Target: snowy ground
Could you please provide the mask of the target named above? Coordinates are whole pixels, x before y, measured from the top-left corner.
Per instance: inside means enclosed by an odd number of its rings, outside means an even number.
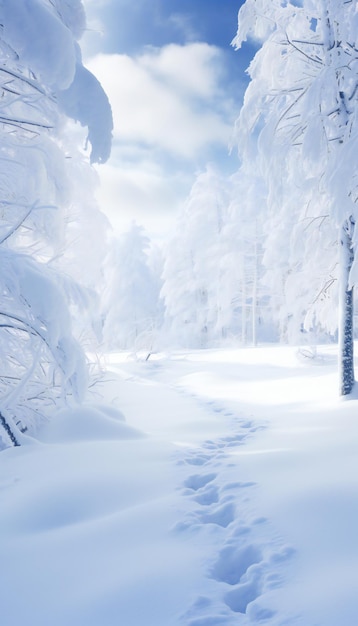
[[[41,443],[0,452],[0,557],[1,569],[0,600],[1,622],[5,626],[235,626],[257,624],[276,626],[355,626],[358,612],[358,400],[344,401],[337,397],[336,347],[321,348],[315,359],[299,356],[293,348],[271,347],[236,350],[216,350],[153,356],[149,361],[137,361],[117,355],[108,356],[109,381],[98,391],[125,415],[125,422],[112,410],[105,415],[101,406],[58,416],[41,434]]]

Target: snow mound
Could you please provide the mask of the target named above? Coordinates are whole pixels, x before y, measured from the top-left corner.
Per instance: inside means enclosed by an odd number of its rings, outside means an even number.
[[[106,416],[122,422],[126,422],[125,416],[123,414],[120,410],[115,407],[108,404],[102,403],[93,403],[92,405],[91,403],[91,408],[95,409],[100,412],[105,414]]]
[[[107,407],[100,405],[94,406],[82,406],[74,408],[62,409],[56,413],[51,421],[43,428],[39,434],[39,439],[46,443],[68,443],[72,442],[120,439],[122,440],[137,439],[146,436],[138,430],[124,423],[124,417],[120,412],[113,407]]]

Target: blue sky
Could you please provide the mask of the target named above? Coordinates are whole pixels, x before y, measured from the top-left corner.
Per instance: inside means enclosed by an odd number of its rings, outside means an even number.
[[[133,219],[142,224],[152,236],[164,236],[170,227],[196,176],[210,162],[225,172],[233,172],[238,166],[235,151],[229,156],[229,149],[234,121],[238,114],[246,82],[244,71],[249,62],[250,49],[237,52],[229,45],[236,32],[238,11],[242,0],[85,0],[88,30],[82,42],[85,62],[101,82],[111,100],[115,126],[112,156],[108,164],[99,168],[101,183],[99,199],[102,208],[108,215],[116,230],[124,231]]]

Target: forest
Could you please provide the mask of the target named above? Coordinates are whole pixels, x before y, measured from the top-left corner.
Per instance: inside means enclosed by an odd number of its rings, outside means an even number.
[[[0,587],[0,606],[4,626],[238,626],[354,626],[356,619],[357,520],[357,397],[354,372],[355,304],[354,288],[358,277],[356,214],[358,188],[356,151],[358,140],[358,12],[355,0],[247,0],[238,3],[238,30],[231,44],[238,55],[249,41],[252,52],[244,97],[232,133],[231,152],[237,154],[238,170],[227,175],[211,160],[198,172],[166,241],[153,239],[135,219],[126,232],[115,232],[97,198],[101,166],[110,160],[115,127],[111,103],[99,79],[86,66],[80,44],[86,32],[86,0],[0,0],[0,247],[2,304],[0,310],[0,556],[4,575]]]
[[[32,431],[54,408],[83,396],[89,369],[85,354],[112,350],[153,351],[166,347],[199,348],[278,342],[314,347],[318,343],[340,341],[340,393],[349,394],[353,387],[353,287],[356,275],[355,246],[355,216],[357,192],[354,152],[356,144],[356,92],[355,2],[327,4],[324,20],[320,1],[303,7],[277,1],[267,8],[264,3],[246,2],[240,10],[239,30],[233,44],[237,49],[250,37],[262,43],[248,69],[250,80],[234,133],[241,164],[236,174],[224,177],[212,164],[199,174],[167,243],[151,242],[139,223],[119,237],[114,236],[94,199],[95,177],[90,164],[108,160],[113,125],[110,104],[98,80],[83,66],[78,41],[86,24],[82,2],[53,4],[52,11],[36,1],[30,11],[24,2],[3,9],[2,132],[3,193],[2,202],[3,305],[1,331],[2,352],[1,424],[13,443],[21,438],[19,431]],[[49,34],[34,47],[30,42],[40,19]]]
[[[248,37],[262,43],[248,69],[250,80],[234,131],[234,141],[240,157],[240,169],[227,178],[211,163],[198,175],[168,243],[159,249],[136,224],[116,243],[108,283],[107,308],[113,307],[107,318],[109,329],[114,322],[115,333],[105,332],[107,349],[158,349],[168,345],[187,348],[200,348],[233,345],[255,345],[259,342],[279,342],[312,347],[319,343],[340,342],[340,391],[344,396],[352,391],[354,381],[353,362],[353,288],[356,274],[355,235],[357,180],[355,161],[357,84],[356,9],[354,2],[331,2],[295,3],[297,2],[245,2],[240,11],[239,28],[233,44],[238,50]]]

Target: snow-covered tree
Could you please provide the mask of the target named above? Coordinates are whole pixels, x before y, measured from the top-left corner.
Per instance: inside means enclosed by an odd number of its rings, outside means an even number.
[[[107,261],[106,280],[106,288],[103,307],[104,323],[103,335],[106,348],[110,350],[138,350],[143,349],[150,352],[154,347],[158,329],[161,324],[162,306],[159,295],[161,285],[159,276],[150,265],[150,241],[142,227],[133,222],[128,232],[124,234],[118,239],[113,240]]]
[[[99,83],[82,65],[78,41],[85,27],[85,15],[81,0],[14,0],[0,4],[0,136],[0,254],[1,258],[0,353],[0,415],[5,434],[15,444],[20,442],[24,431],[34,433],[39,420],[49,416],[55,407],[71,398],[79,400],[85,391],[86,370],[84,357],[79,345],[72,337],[69,300],[76,306],[85,299],[81,289],[60,271],[61,263],[55,261],[59,240],[66,229],[65,216],[71,213],[73,183],[69,176],[68,159],[79,160],[77,150],[66,140],[66,114],[88,127],[92,162],[105,160],[109,154],[111,139],[112,119],[109,103]]]
[[[226,213],[229,202],[230,181],[221,176],[212,166],[208,166],[205,172],[198,175],[179,218],[175,232],[167,247],[163,277],[164,282],[162,293],[165,304],[166,327],[172,342],[188,347],[204,347],[223,337],[227,332],[225,316],[221,307],[226,302],[224,293],[225,287],[221,281],[223,257],[225,253],[223,235],[223,228],[227,217]]]
[[[206,170],[198,175],[180,215],[175,232],[167,247],[163,277],[164,281],[162,292],[165,303],[165,324],[170,342],[187,347],[201,347],[226,344],[231,341],[255,344],[260,339],[272,337],[272,323],[268,297],[268,289],[263,285],[262,254],[263,227],[265,223],[266,210],[265,187],[262,178],[251,169],[242,168],[233,176],[220,175],[211,165]]]
[[[311,217],[319,231],[325,221],[336,224],[340,253],[338,277],[333,273],[338,257],[332,248],[327,274],[321,282],[321,294],[332,278],[332,285],[337,277],[340,287],[340,386],[342,395],[350,393],[354,383],[353,360],[353,285],[356,275],[355,246],[356,240],[357,174],[353,155],[357,148],[357,111],[358,93],[357,86],[358,54],[356,41],[358,20],[355,0],[303,0],[299,3],[287,0],[247,0],[239,12],[239,26],[235,44],[238,49],[249,36],[264,42],[249,67],[251,82],[246,92],[244,104],[238,122],[238,137],[243,156],[248,159],[254,152],[253,145],[257,145],[261,163],[261,169],[269,189],[268,199],[271,212],[288,218],[292,225]],[[320,246],[308,250],[312,267]],[[327,232],[329,239],[333,238],[330,226]],[[289,233],[284,229],[282,243]],[[316,233],[316,244],[321,235]],[[325,239],[325,249],[330,247]]]
[[[230,183],[230,201],[227,213],[226,222],[223,229],[223,248],[221,286],[226,285],[226,292],[231,299],[226,305],[222,304],[222,309],[232,318],[228,325],[232,333],[241,337],[242,344],[251,343],[255,345],[259,339],[273,338],[273,333],[268,287],[263,284],[263,240],[267,218],[266,190],[263,179],[256,172],[255,168],[246,168],[242,166],[238,172],[232,177]]]

